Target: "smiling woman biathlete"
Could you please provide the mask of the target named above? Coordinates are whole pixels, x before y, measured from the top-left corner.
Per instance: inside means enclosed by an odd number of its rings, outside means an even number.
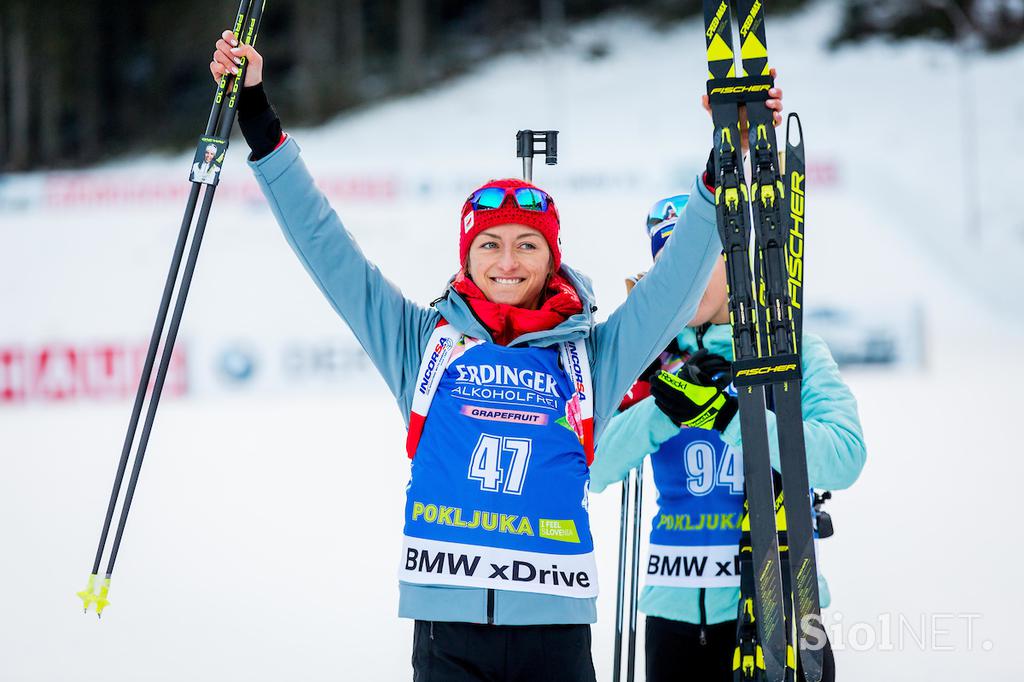
[[[595,622],[598,587],[588,515],[589,472],[595,440],[629,386],[693,314],[720,252],[711,191],[699,181],[658,264],[606,322],[596,323],[590,280],[561,262],[559,214],[550,195],[532,184],[512,179],[490,181],[469,194],[458,219],[459,270],[429,309],[409,300],[366,259],[306,170],[297,142],[281,133],[280,123],[262,89],[262,57],[249,46],[232,49],[229,31],[218,43],[211,69],[215,78],[233,70],[238,55],[250,59],[239,109],[240,126],[253,152],[249,162],[286,239],[321,291],[351,329],[389,386],[408,425],[407,451],[411,461],[400,567],[400,617],[415,619],[413,658],[414,680],[594,680],[589,624]]]

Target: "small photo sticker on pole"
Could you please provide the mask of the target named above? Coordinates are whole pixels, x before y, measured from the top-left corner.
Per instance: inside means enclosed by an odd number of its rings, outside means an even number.
[[[209,137],[200,137],[190,175],[190,182],[215,185],[219,182],[219,175],[224,159],[228,141],[222,139]]]

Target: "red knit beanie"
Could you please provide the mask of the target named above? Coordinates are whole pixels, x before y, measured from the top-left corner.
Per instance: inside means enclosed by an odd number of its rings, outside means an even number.
[[[551,249],[553,260],[553,270],[557,272],[561,263],[561,255],[559,241],[559,232],[560,222],[558,213],[553,201],[549,201],[547,210],[543,212],[526,210],[520,208],[511,192],[499,208],[474,210],[469,200],[464,204],[461,214],[461,224],[459,244],[459,263],[465,265],[470,245],[478,234],[486,229],[497,225],[512,224],[524,225],[538,230],[542,235]],[[518,179],[501,179],[488,182],[473,192],[488,188],[499,188],[507,190],[522,188],[530,188],[542,191],[534,185]]]

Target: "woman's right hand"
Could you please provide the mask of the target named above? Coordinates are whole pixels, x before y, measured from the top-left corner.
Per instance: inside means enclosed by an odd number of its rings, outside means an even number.
[[[782,125],[782,119],[783,103],[782,99],[783,95],[782,89],[776,86],[768,91],[769,99],[764,102],[765,106],[773,111],[773,123],[776,128]],[[741,149],[744,154],[749,151],[748,127],[746,105],[740,105],[739,110],[739,122]],[[706,94],[701,96],[701,104],[710,117],[712,115],[709,96]],[[773,79],[777,77],[777,70],[773,67],[769,72]]]
[[[210,66],[211,72],[215,81],[219,82],[224,75],[232,76],[238,74],[241,61],[244,57],[247,61],[243,86],[250,87],[261,83],[263,79],[263,57],[250,45],[239,45],[231,30],[227,30],[222,33],[221,39],[217,41]]]

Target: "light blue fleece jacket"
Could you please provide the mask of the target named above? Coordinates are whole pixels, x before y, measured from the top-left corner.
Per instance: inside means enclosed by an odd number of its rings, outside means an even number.
[[[490,340],[490,334],[475,317],[466,302],[451,288],[429,309],[404,297],[366,258],[316,185],[301,158],[298,144],[291,137],[271,154],[250,164],[288,243],[327,299],[350,328],[390,388],[408,425],[416,378],[426,344],[441,317],[471,337]],[[521,335],[509,345],[547,347],[568,339],[586,339],[594,389],[595,433],[598,437],[634,380],[694,313],[720,253],[712,195],[698,180],[690,201],[657,266],[637,286],[629,298],[602,323],[595,323],[592,288],[587,278],[564,264],[560,272],[572,283],[583,302],[583,310],[550,330]],[[580,599],[510,591],[400,584],[399,616],[418,619],[511,625],[589,623],[596,622],[596,599]],[[493,593],[492,618],[488,619],[488,591]]]
[[[867,456],[855,399],[842,378],[826,344],[817,336],[806,332],[803,338],[802,361],[803,380],[801,392],[809,482],[813,488],[835,490],[850,487],[860,474]],[[591,471],[591,492],[602,492],[608,485],[620,481],[647,456],[679,432],[679,428],[657,408],[653,398],[648,397],[616,416],[602,435]],[[692,623],[700,623],[700,589],[645,585],[639,603],[639,609],[651,616]],[[713,624],[737,619],[739,588],[707,588],[705,598],[707,623]],[[705,348],[729,360],[733,358],[730,326],[712,325],[702,339]],[[766,414],[773,467],[779,470],[779,457],[775,414],[769,410]],[[722,434],[723,440],[742,452],[739,419],[734,418]],[[698,348],[694,329],[686,328],[677,338],[680,348],[691,353]],[[824,578],[818,574],[822,606],[830,604],[830,594]]]

